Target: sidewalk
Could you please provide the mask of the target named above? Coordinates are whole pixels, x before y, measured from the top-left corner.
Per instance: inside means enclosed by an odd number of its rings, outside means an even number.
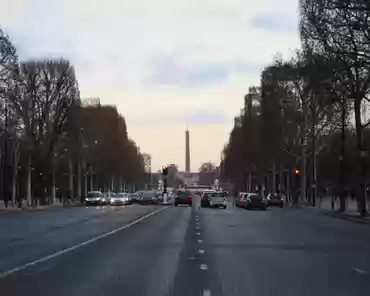
[[[17,204],[13,206],[9,201],[8,207],[5,207],[4,201],[0,199],[0,212],[9,212],[30,211],[40,211],[50,209],[61,208],[66,207],[64,208],[75,206],[77,206],[81,204],[80,202],[72,202],[69,204],[64,205],[58,200],[57,199],[55,204],[45,205],[38,205],[35,207],[31,207],[26,205],[26,201],[22,201],[22,206],[20,209]]]
[[[345,220],[353,221],[354,222],[364,224],[370,224],[370,216],[366,217],[361,217],[358,211],[357,200],[347,199],[346,208],[346,212],[339,212],[340,203],[339,198],[334,201],[334,211],[332,208],[332,199],[329,197],[322,199],[322,202],[319,198],[317,201],[317,205],[316,209],[320,210],[323,214]]]

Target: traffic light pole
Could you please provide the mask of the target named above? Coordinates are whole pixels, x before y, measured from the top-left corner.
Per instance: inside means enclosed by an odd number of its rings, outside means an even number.
[[[163,182],[163,204],[167,204],[167,181],[168,167],[164,167],[162,168]]]

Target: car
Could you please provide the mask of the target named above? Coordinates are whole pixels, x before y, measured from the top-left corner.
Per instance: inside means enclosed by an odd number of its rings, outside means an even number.
[[[143,193],[140,197],[138,201],[139,204],[142,205],[154,204],[158,204],[158,200],[156,196],[157,192],[158,191],[152,190],[151,191],[147,191],[143,192]]]
[[[132,204],[133,203],[137,203],[140,197],[141,196],[137,193],[130,193],[129,195],[131,199]]]
[[[284,207],[284,198],[282,194],[278,193],[270,193],[267,197],[267,202],[268,206],[278,206],[282,208]]]
[[[226,210],[227,206],[226,202],[227,198],[224,192],[213,192],[208,195],[209,199],[209,206],[212,207],[222,207]]]
[[[185,204],[191,206],[192,206],[192,194],[190,190],[178,190],[175,195],[174,204],[176,206],[178,206],[180,204]]]
[[[98,191],[92,191],[88,192],[86,197],[85,200],[85,204],[86,206],[93,205],[99,205],[103,204],[104,198],[102,192]]]
[[[234,203],[235,201],[235,206],[237,207],[244,208],[246,207],[247,201],[248,193],[243,192],[239,192],[238,196],[235,198]]]
[[[248,193],[245,197],[245,208],[248,209],[252,209],[257,208],[261,210],[266,210],[267,206],[267,199],[264,198],[261,194],[257,193]]]
[[[115,205],[127,205],[132,204],[132,203],[131,199],[128,193],[122,192],[123,193],[118,193],[114,195],[110,198],[110,205],[114,206]]]
[[[210,190],[206,190],[204,191],[203,192],[201,196],[201,207],[209,207],[210,205],[209,195],[215,191]]]

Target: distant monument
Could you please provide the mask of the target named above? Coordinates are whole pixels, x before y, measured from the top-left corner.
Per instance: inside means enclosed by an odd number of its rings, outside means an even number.
[[[187,129],[186,128],[185,137],[185,170],[186,173],[190,173],[190,145],[189,130]]]

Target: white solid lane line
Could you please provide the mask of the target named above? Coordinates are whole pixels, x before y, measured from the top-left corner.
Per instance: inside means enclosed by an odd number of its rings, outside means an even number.
[[[207,289],[203,291],[203,296],[211,296],[211,294],[210,290]]]
[[[23,270],[27,268],[49,260],[55,258],[72,251],[75,250],[99,240],[114,234],[120,231],[130,227],[142,221],[147,218],[160,212],[168,208],[169,207],[164,207],[146,215],[123,226],[117,228],[88,240],[57,252],[33,261],[27,263],[6,271],[1,273],[0,274],[0,279],[15,273]]]
[[[352,269],[359,274],[363,275],[367,275],[369,273],[367,271],[357,268]]]

